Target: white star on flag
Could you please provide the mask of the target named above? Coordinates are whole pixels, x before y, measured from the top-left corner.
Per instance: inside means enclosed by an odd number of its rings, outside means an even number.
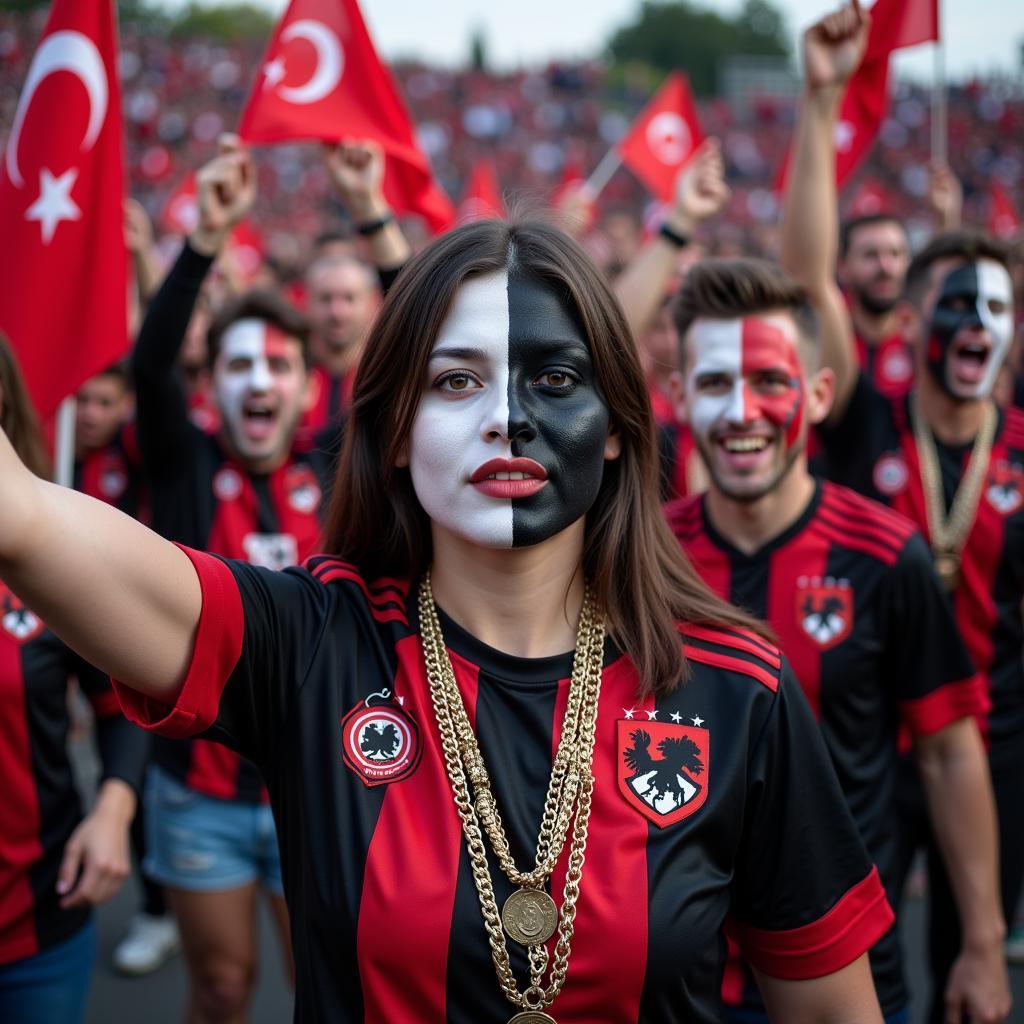
[[[81,218],[81,211],[69,195],[78,175],[78,168],[72,168],[56,178],[48,169],[43,168],[40,173],[40,197],[26,210],[25,219],[40,221],[43,244],[48,245],[52,240],[58,225],[64,221],[74,221]]]
[[[264,78],[263,85],[263,89],[267,89],[272,88],[285,78],[286,71],[283,57],[278,56],[273,60],[266,63],[263,68]]]
[[[672,722],[676,723],[680,723],[682,717],[679,712],[674,712],[670,715]]]
[[[834,134],[834,143],[838,152],[848,152],[852,146],[856,135],[856,128],[851,122],[844,120],[839,122],[835,125]]]
[[[650,721],[655,721],[657,718],[658,712],[657,708],[653,710],[648,710],[646,713]]]
[[[627,709],[623,708],[623,712],[626,719],[633,719],[635,714],[636,709],[634,708]]]
[[[691,720],[695,727],[699,727],[703,724],[704,720],[698,716],[694,716]]]

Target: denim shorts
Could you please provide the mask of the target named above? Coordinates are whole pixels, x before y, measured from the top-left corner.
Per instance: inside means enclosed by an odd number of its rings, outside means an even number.
[[[147,875],[161,885],[189,892],[225,891],[258,882],[274,894],[283,894],[280,858],[274,819],[269,805],[212,798],[190,789],[156,766],[151,764],[148,773],[145,796],[147,850],[143,868]]]
[[[6,1024],[80,1024],[85,1018],[87,996],[96,954],[96,927],[91,918],[87,924],[66,941],[34,955],[0,966],[0,1021]]]

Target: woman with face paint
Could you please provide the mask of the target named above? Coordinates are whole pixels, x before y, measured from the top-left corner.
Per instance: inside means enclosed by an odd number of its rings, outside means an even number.
[[[711,595],[685,561],[660,512],[653,422],[637,354],[619,309],[598,272],[575,243],[546,225],[477,222],[437,240],[407,266],[386,299],[361,362],[321,558],[278,573],[168,545],[109,509],[34,481],[0,438],[0,576],[49,615],[70,642],[110,670],[130,716],[168,736],[207,733],[254,759],[266,780],[279,828],[297,968],[297,1021],[549,1022],[717,1022],[727,928],[758,972],[772,1014],[786,1022],[881,1021],[864,953],[893,920],[880,883],[862,848],[798,685],[777,650],[752,621]]]
[[[90,907],[115,895],[129,869],[128,837],[149,744],[147,737],[121,717],[108,677],[86,663],[51,632],[33,606],[26,606],[0,581],[0,763],[3,767],[3,794],[0,800],[0,1019],[7,1024],[34,1024],[44,1020],[71,1024],[83,1020],[97,943]],[[0,426],[29,471],[48,476],[47,461],[36,418],[11,348],[0,334]],[[83,816],[67,749],[69,727],[68,690],[73,675],[93,708],[103,772],[93,808]]]

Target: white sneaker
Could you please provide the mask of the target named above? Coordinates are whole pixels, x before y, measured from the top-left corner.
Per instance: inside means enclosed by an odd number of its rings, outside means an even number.
[[[114,967],[123,974],[142,975],[156,970],[179,951],[181,943],[176,922],[172,915],[156,916],[140,913],[133,918],[126,935],[114,950],[112,960]]]

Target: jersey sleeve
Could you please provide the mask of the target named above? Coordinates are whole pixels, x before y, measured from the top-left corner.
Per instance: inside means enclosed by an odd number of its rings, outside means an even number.
[[[277,572],[183,548],[197,570],[202,592],[202,608],[191,661],[175,704],[162,703],[115,682],[115,689],[127,716],[142,727],[176,739],[201,735],[219,741],[264,767],[273,760],[297,691],[303,681],[326,626],[327,591],[300,568]]]
[[[752,751],[748,772],[747,814],[737,863],[728,930],[750,963],[766,975],[793,981],[818,977],[838,971],[868,950],[892,926],[894,918],[876,869],[870,862],[845,801],[814,719],[792,671],[784,660],[780,684],[770,713]]]
[[[915,532],[904,547],[882,592],[882,608],[878,617],[888,627],[885,666],[890,691],[897,699],[903,721],[913,735],[928,735],[964,717],[986,715],[990,708],[984,677],[976,673],[957,626],[951,605],[936,575],[926,543],[920,533]]]

